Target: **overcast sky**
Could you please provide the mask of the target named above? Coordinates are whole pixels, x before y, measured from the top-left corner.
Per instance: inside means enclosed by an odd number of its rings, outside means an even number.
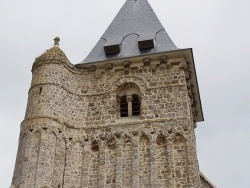
[[[205,121],[199,123],[196,132],[198,157],[201,171],[219,188],[247,188],[250,184],[250,92],[249,84],[250,78],[250,0],[148,0],[173,41],[180,48],[193,48],[196,68]],[[9,188],[13,174],[20,128],[20,124],[24,117],[31,77],[31,68],[35,58],[40,55],[47,49],[53,46],[53,38],[57,36],[61,38],[61,48],[73,64],[81,62],[94,46],[126,0],[44,0],[40,1],[22,0],[0,0],[0,129],[0,188]]]

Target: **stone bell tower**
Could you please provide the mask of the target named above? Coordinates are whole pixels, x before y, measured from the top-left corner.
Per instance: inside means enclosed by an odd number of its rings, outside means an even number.
[[[200,188],[210,188],[214,186],[200,173],[196,153],[196,144],[194,132],[197,122],[203,121],[203,117],[193,56],[192,49],[178,49],[168,35],[149,4],[147,0],[127,0],[122,8],[96,45],[84,61],[76,65],[71,64],[64,53],[59,47],[59,38],[55,38],[55,45],[35,60],[32,69],[33,74],[25,118],[21,124],[21,128],[15,169],[11,187],[24,188],[105,188]]]

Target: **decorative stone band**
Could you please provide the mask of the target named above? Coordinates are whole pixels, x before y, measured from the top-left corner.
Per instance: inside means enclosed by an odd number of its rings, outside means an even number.
[[[89,127],[86,126],[82,127],[78,127],[74,125],[71,125],[65,122],[64,122],[57,118],[46,116],[38,116],[36,117],[27,118],[21,122],[21,133],[29,131],[32,131],[37,128],[36,127],[31,125],[29,122],[36,121],[40,119],[45,119],[57,122],[60,126],[60,130],[62,131],[66,129],[79,130],[86,130],[99,129],[103,129],[113,127],[122,127],[127,126],[125,127],[131,126],[135,124],[139,126],[146,124],[152,124],[156,123],[157,124],[161,124],[162,126],[166,126],[175,124],[178,125],[182,125],[183,130],[187,130],[187,126],[181,122],[191,121],[192,122],[189,117],[175,118],[170,118],[172,117],[165,118],[153,119],[149,119],[143,120],[137,119],[133,121],[127,122],[122,122],[110,124],[102,124]],[[44,130],[45,129],[47,128],[43,126]],[[171,131],[171,129],[168,130]]]
[[[127,60],[123,61],[123,64],[114,62],[115,63],[100,63],[93,65],[94,64],[89,64],[78,66],[77,67],[83,68],[92,72],[102,72],[110,70],[119,71],[117,70],[122,70],[127,71],[131,69],[136,68],[138,69],[138,72],[143,72],[145,66],[146,66],[150,65],[152,71],[155,71],[157,67],[158,67],[165,64],[167,69],[178,68],[185,70],[187,70],[188,67],[186,61],[184,57],[175,58],[167,59],[167,57],[165,56],[161,56],[157,59],[152,60],[149,58],[145,58],[140,60],[142,61],[133,61]]]
[[[66,152],[66,161],[64,179],[64,183],[68,183],[68,179],[74,174],[70,171],[80,167],[73,164],[77,163],[87,171],[91,167],[83,159],[83,155],[85,160],[90,157],[93,159],[89,162],[97,161],[91,165],[98,165],[98,170],[93,170],[99,178],[97,182],[100,186],[106,184],[105,177],[109,179],[109,171],[105,171],[105,168],[109,167],[114,175],[114,178],[118,179],[122,176],[124,179],[125,166],[130,172],[129,174],[132,178],[131,182],[134,186],[143,185],[145,181],[153,186],[168,185],[175,188],[176,183],[197,187],[199,186],[199,178],[198,167],[196,164],[195,148],[193,144],[195,138],[193,134],[192,121],[186,120],[177,120],[163,123],[158,122],[150,123],[145,123],[140,126],[134,126],[130,129],[118,129],[114,125],[106,128],[83,130],[74,130],[66,128],[58,131],[53,126],[49,127],[44,127],[43,123],[37,123],[33,130],[30,129],[26,132],[21,133],[20,137],[25,136],[29,138],[40,134],[41,142],[41,148],[53,157],[57,150],[51,150],[55,147],[43,147],[49,144],[54,145],[52,141],[58,141],[62,140],[64,144]],[[186,173],[185,178],[191,178],[195,177],[194,181],[190,182],[184,180],[178,176],[178,173]],[[83,183],[89,183],[88,179],[79,180],[80,177],[85,178],[84,176],[77,176],[77,180]],[[177,166],[183,169],[183,172],[179,172],[177,168],[171,168]],[[158,177],[164,172],[163,181]],[[193,169],[194,174],[190,173],[188,169]],[[131,168],[127,168],[127,160]],[[121,185],[122,182],[116,181],[116,183]],[[118,153],[123,151],[123,156]],[[99,156],[96,160],[92,157]],[[130,152],[128,157],[127,152]],[[80,171],[80,174],[85,172]],[[113,166],[106,166],[111,164]],[[125,164],[119,167],[123,163]]]

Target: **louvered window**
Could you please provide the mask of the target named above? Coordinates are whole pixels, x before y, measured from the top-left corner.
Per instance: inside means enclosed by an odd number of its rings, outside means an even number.
[[[133,95],[124,96],[120,97],[120,117],[126,117],[139,116],[140,114],[140,99],[138,95],[137,94],[133,94]]]
[[[140,88],[134,83],[128,82],[130,83],[125,83],[120,86],[117,91],[117,112],[119,112],[118,117],[125,117],[140,116],[141,114],[141,95]]]
[[[132,114],[133,116],[137,116],[140,115],[140,100],[138,95],[134,94],[132,96]]]
[[[127,96],[122,96],[120,102],[120,113],[121,117],[128,117],[128,103],[126,97]]]

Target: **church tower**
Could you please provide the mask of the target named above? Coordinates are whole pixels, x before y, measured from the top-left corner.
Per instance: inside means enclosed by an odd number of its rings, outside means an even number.
[[[25,117],[21,125],[18,151],[12,183],[12,188],[138,188],[213,188],[214,186],[200,173],[196,153],[196,144],[194,131],[197,122],[203,121],[203,116],[193,56],[192,49],[178,49],[168,35],[149,4],[147,0],[127,0],[122,8],[96,45],[84,61],[76,65],[71,64],[59,46],[59,38],[54,39],[55,45],[35,60],[32,69],[32,80]]]

